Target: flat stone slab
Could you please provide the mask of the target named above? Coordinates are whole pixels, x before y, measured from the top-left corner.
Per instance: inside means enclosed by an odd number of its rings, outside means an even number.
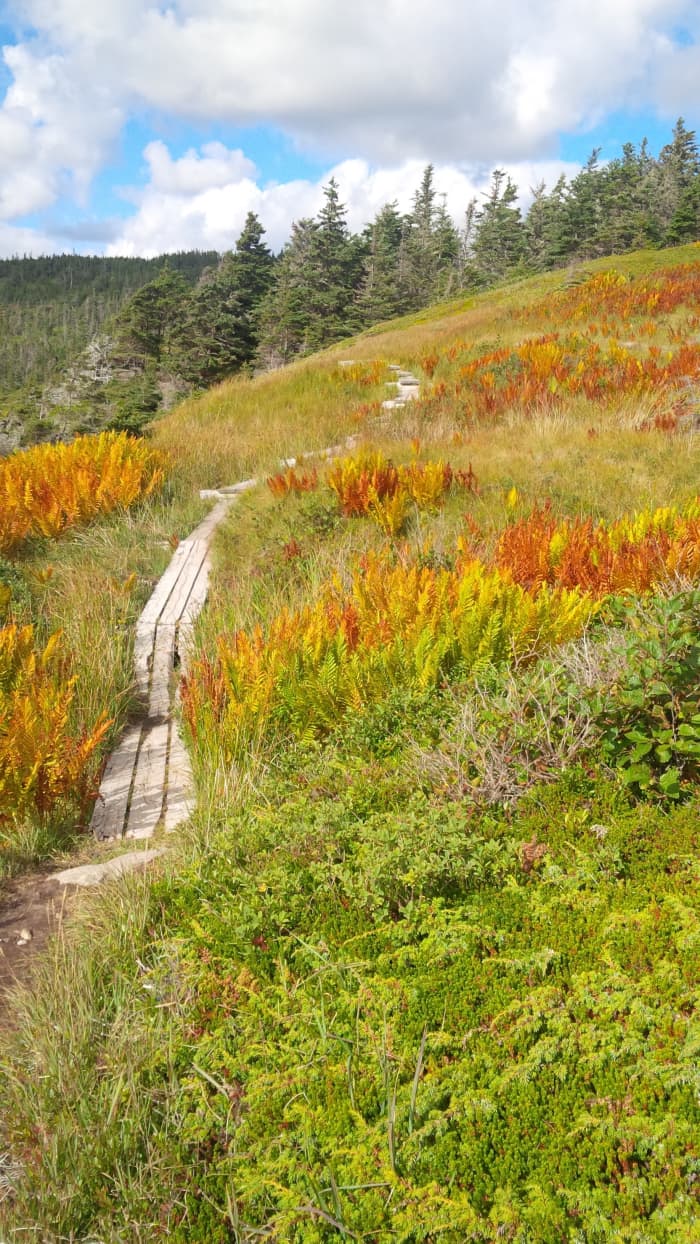
[[[388,386],[396,389],[396,396],[382,401],[381,405],[382,409],[390,411],[405,406],[409,401],[418,399],[420,395],[420,384],[415,376],[396,365],[390,365],[390,369],[394,372],[397,379],[387,382]]]
[[[241,481],[233,485],[223,485],[214,489],[199,489],[199,495],[200,499],[212,499],[219,500],[235,498],[239,494],[256,486],[260,481],[256,478],[252,478],[247,480]]]
[[[99,885],[109,880],[116,879],[129,872],[146,865],[165,852],[165,848],[154,848],[147,850],[132,851],[98,864],[76,866],[53,874],[49,879],[63,885],[70,885],[88,887]]]
[[[257,476],[237,483],[233,485],[221,487],[219,491],[225,496],[235,496],[242,492],[256,487],[259,481]]]

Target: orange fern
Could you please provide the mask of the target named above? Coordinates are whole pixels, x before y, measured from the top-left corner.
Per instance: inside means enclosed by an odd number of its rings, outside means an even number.
[[[91,726],[76,732],[69,726],[75,683],[65,672],[60,635],[54,634],[43,649],[37,649],[33,628],[10,625],[0,629],[0,827],[11,825],[26,817],[47,817],[63,801],[68,800],[83,810],[94,793],[96,781],[95,754],[111,723],[103,713]]]
[[[98,436],[83,436],[66,445],[42,445],[16,452],[0,462],[0,552],[10,553],[30,536],[58,537],[71,527],[85,524],[97,515],[128,507],[150,494],[161,485],[164,475],[164,457],[149,449],[145,442],[128,437],[125,433],[104,432]]]

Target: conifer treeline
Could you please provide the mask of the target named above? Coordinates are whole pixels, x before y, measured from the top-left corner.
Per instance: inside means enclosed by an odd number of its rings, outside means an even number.
[[[535,188],[530,208],[524,216],[518,205],[518,189],[503,170],[494,171],[488,194],[468,204],[461,229],[456,227],[435,187],[433,166],[427,165],[409,213],[402,214],[395,203],[386,204],[360,235],[351,234],[335,180],[329,180],[318,217],[294,222],[288,242],[276,260],[265,244],[263,224],[251,212],[236,246],[190,290],[178,272],[167,269],[134,296],[119,324],[119,350],[134,363],[139,356],[173,371],[192,385],[207,385],[245,366],[271,367],[325,346],[374,323],[412,311],[465,290],[485,288],[501,280],[630,249],[671,245],[700,238],[700,151],[695,134],[679,118],[670,141],[655,158],[646,145],[626,144],[620,157],[602,166],[595,150],[580,173],[569,182],[563,175],[549,192],[543,183]]]

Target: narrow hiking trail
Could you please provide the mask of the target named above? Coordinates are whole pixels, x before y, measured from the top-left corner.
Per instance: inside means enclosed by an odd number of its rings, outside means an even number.
[[[107,764],[90,825],[97,839],[149,839],[160,826],[168,833],[188,818],[193,804],[192,773],[188,754],[182,742],[174,713],[176,692],[173,688],[174,670],[186,670],[194,623],[206,600],[210,567],[210,546],[215,531],[238,496],[258,483],[256,477],[224,488],[200,490],[201,498],[216,500],[213,510],[186,540],[181,542],[137,622],[134,655],[137,692],[145,707],[145,716],[129,728]],[[419,395],[419,383],[413,375],[392,364],[398,378],[388,383],[397,388],[397,395],[381,403],[389,411],[400,407]],[[353,438],[344,445],[331,447],[307,456],[329,457],[351,446]],[[284,459],[284,466],[295,466],[295,459]]]
[[[25,979],[32,960],[69,913],[71,898],[82,887],[93,887],[153,861],[168,849],[159,838],[158,844],[105,858],[104,847],[131,839],[147,843],[158,831],[171,832],[188,819],[194,804],[193,776],[188,753],[180,736],[176,714],[178,677],[187,667],[194,624],[206,600],[211,563],[210,550],[214,533],[239,496],[260,482],[255,477],[223,488],[200,490],[200,496],[215,503],[209,514],[179,545],[136,623],[134,650],[134,680],[143,711],[126,729],[119,744],[107,760],[90,824],[94,840],[103,845],[99,855],[68,869],[39,871],[11,881],[0,895],[0,993],[15,981]],[[396,389],[396,395],[383,401],[379,422],[420,395],[419,381],[411,372],[391,363],[394,379],[386,383]],[[303,456],[329,458],[353,448],[358,440],[352,436],[343,443]],[[283,459],[283,467],[295,466],[297,460]],[[344,360],[340,366],[351,366],[354,360]]]

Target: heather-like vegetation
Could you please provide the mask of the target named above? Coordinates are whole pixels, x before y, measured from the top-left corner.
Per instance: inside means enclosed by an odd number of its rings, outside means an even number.
[[[332,1240],[694,1242],[700,1230],[698,1124],[698,809],[700,625],[694,317],[700,315],[696,251],[688,247],[665,262],[655,253],[595,264],[573,284],[549,275],[361,337],[345,348],[264,377],[234,380],[184,404],[156,427],[154,444],[170,454],[178,488],[257,474],[261,484],[236,502],[217,540],[210,599],[181,692],[200,796],[189,830],[151,878],[116,886],[68,930],[34,989],[13,998],[16,1026],[1,1057],[4,1115],[0,1235],[60,1239],[323,1242]],[[422,375],[422,398],[385,411],[378,402],[390,360]],[[327,460],[302,455],[351,435],[361,442]]]

